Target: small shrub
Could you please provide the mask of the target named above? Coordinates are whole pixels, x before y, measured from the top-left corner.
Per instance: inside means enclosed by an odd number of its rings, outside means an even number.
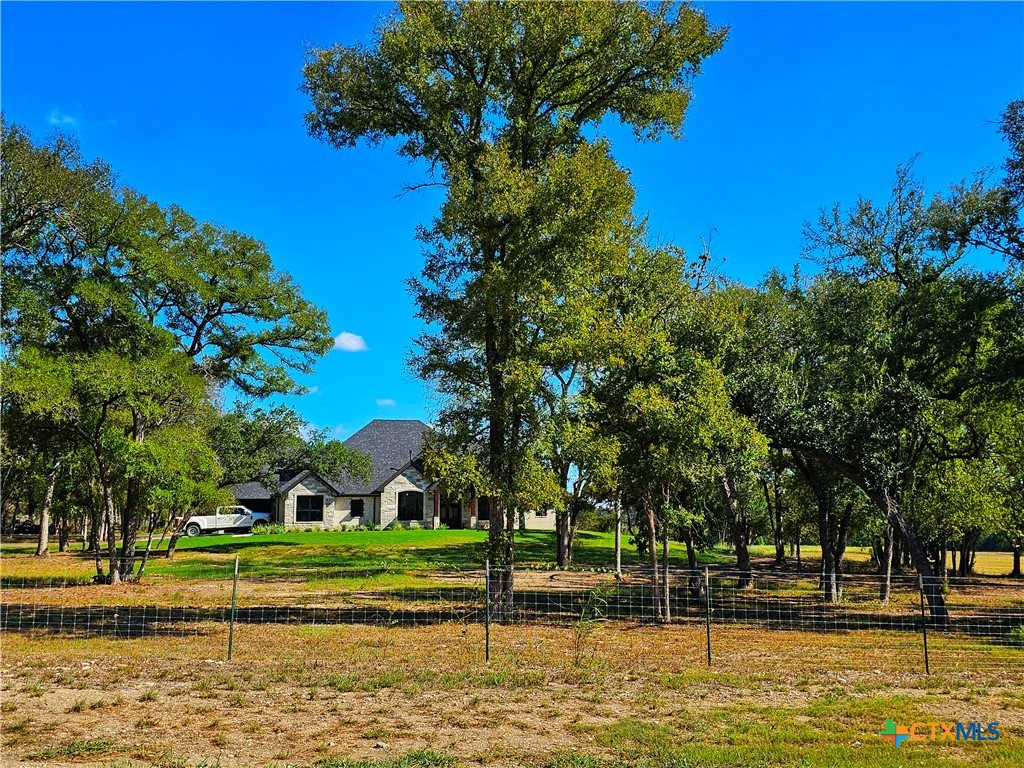
[[[573,666],[578,669],[589,666],[593,659],[594,648],[593,637],[597,630],[604,621],[604,613],[607,607],[607,599],[602,588],[596,588],[587,593],[581,604],[579,617],[573,626],[572,646]]]

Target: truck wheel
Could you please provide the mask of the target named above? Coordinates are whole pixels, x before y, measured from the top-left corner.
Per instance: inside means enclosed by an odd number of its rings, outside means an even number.
[[[195,523],[191,523],[186,527],[185,532],[188,537],[198,537],[201,533],[201,529],[199,525]]]

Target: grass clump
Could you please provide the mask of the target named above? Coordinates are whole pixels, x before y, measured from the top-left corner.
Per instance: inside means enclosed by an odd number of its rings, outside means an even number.
[[[455,758],[450,755],[427,749],[408,751],[401,756],[384,758],[376,760],[353,760],[346,758],[329,757],[314,763],[314,768],[452,768],[458,764]]]
[[[88,757],[97,757],[117,751],[109,740],[102,739],[92,739],[90,740],[75,740],[58,747],[48,747],[42,750],[30,754],[26,759],[34,761]]]

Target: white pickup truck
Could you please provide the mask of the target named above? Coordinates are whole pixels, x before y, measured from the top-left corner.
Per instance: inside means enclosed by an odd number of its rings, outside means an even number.
[[[185,534],[190,537],[195,537],[205,533],[224,530],[243,530],[250,531],[269,524],[271,516],[267,513],[254,512],[242,505],[217,507],[213,515],[194,515],[188,519],[185,528]]]

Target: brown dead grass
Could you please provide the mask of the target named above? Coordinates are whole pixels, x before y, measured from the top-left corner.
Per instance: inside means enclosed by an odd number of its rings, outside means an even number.
[[[541,626],[497,626],[492,629],[492,662],[484,663],[483,629],[476,625],[449,624],[419,627],[243,625],[235,628],[235,660],[227,663],[224,625],[212,624],[190,638],[169,637],[138,640],[66,639],[9,634],[4,637],[2,679],[4,746],[0,764],[9,765],[75,740],[108,746],[107,754],[84,756],[76,765],[107,765],[120,758],[156,764],[219,758],[221,767],[280,764],[307,765],[331,755],[368,759],[424,748],[450,753],[462,762],[505,766],[542,765],[558,753],[581,751],[609,758],[617,754],[601,734],[623,722],[682,723],[701,721],[709,739],[726,732],[735,713],[778,711],[791,723],[809,719],[824,698],[842,691],[852,699],[882,697],[941,717],[960,718],[968,701],[971,712],[992,713],[1012,732],[1024,731],[1024,664],[1019,651],[933,646],[933,677],[924,677],[917,636],[900,633],[855,633],[831,635],[716,627],[712,638],[714,667],[708,668],[703,625],[661,627],[605,623],[586,638],[582,664],[573,664],[573,630]],[[64,764],[35,760],[36,765]]]

